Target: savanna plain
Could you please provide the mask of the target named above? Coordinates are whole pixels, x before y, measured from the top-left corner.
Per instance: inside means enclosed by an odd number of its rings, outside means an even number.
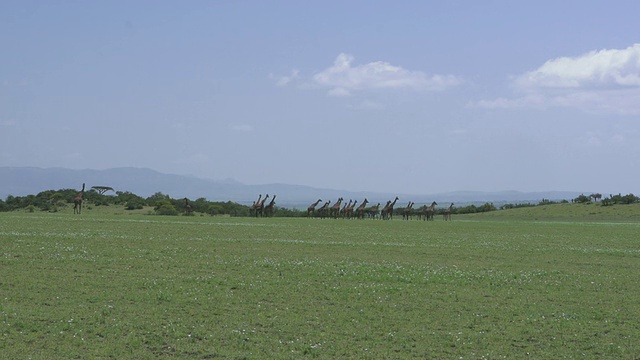
[[[630,359],[640,358],[640,208],[634,205],[603,207],[597,205],[561,204],[542,207],[499,211],[486,215],[453,216],[453,221],[404,221],[286,218],[243,218],[200,216],[155,216],[121,211],[112,206],[73,215],[70,208],[56,213],[0,212],[0,353],[3,358],[21,359],[222,358],[236,359],[339,358],[378,359],[416,358],[441,359],[593,358]]]

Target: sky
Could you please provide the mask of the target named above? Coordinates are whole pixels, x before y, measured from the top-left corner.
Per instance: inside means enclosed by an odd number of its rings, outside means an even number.
[[[490,1],[49,1],[0,1],[0,166],[61,167],[73,169],[148,168],[159,172],[219,180],[231,178],[246,184],[283,183],[344,190],[430,194],[452,191],[576,191],[624,194],[640,192],[640,1]]]

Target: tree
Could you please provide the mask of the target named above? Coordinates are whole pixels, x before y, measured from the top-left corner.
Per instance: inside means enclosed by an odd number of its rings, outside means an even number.
[[[602,194],[598,193],[594,193],[596,194],[592,194],[588,196],[593,199],[594,202],[596,202],[600,199],[602,198]]]
[[[581,194],[581,195],[574,199],[573,201],[576,203],[585,203],[590,202],[590,197],[586,196],[583,194]]]
[[[170,195],[166,195],[161,192],[156,192],[156,193],[146,199],[148,205],[156,207],[157,203],[164,200],[169,201],[172,199],[168,196]]]
[[[156,202],[154,209],[158,215],[169,215],[174,216],[178,215],[178,212],[171,202],[167,199],[163,199]]]
[[[96,191],[101,195],[103,195],[108,191],[115,191],[112,187],[104,186],[94,186],[90,189],[92,189]]]
[[[125,204],[132,203],[141,204],[142,206],[146,205],[146,200],[143,198],[137,195],[130,192],[123,192],[119,191],[117,192],[116,193],[116,197],[112,200],[116,204]]]

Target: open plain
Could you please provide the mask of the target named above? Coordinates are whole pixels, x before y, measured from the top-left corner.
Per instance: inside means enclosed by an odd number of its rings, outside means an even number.
[[[640,310],[637,301],[640,290],[640,210],[636,205],[604,207],[593,205],[563,204],[454,217],[452,221],[401,221],[287,218],[243,218],[200,216],[156,216],[120,211],[114,206],[73,215],[69,209],[56,213],[0,212],[0,353],[7,358],[234,358],[467,358],[601,358],[636,359],[640,354]]]

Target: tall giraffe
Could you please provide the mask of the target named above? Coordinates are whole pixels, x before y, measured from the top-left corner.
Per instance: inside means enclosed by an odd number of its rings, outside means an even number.
[[[408,204],[402,211],[403,220],[409,220],[411,216],[412,208],[414,204],[415,203],[410,201]]]
[[[384,219],[388,210],[389,205],[391,204],[391,200],[388,200],[386,204],[381,211],[381,219]]]
[[[266,194],[265,198],[256,204],[256,215],[254,216],[258,217],[258,215],[263,216],[264,205],[265,201],[269,198],[269,194]]]
[[[192,213],[192,208],[187,198],[185,198],[185,215],[191,215]]]
[[[436,205],[438,205],[435,201],[427,208],[426,215],[425,213],[426,217],[425,220],[434,220],[435,208]]]
[[[74,214],[80,214],[81,212],[82,205],[84,192],[85,190],[85,184],[83,183],[81,192],[77,194],[77,196],[73,199],[74,203]]]
[[[444,210],[443,215],[443,220],[448,221],[452,220],[451,219],[451,216],[452,208],[454,204],[452,202],[448,208]]]
[[[344,198],[340,197],[339,198],[335,204],[329,209],[329,216],[335,218],[336,220],[338,216],[340,211],[341,205],[342,201],[343,203],[343,199]]]
[[[392,220],[393,214],[393,212],[395,204],[399,199],[397,196],[392,203],[389,201],[385,207],[383,209],[381,213],[381,218],[385,220]]]
[[[307,217],[313,216],[314,215],[316,206],[323,200],[319,199],[318,200],[309,206],[307,210]]]
[[[262,198],[262,194],[259,194],[259,196],[258,200],[253,203],[249,210],[250,214],[255,213],[257,214],[257,207],[260,202],[261,198]]]
[[[434,209],[437,204],[434,200],[430,206],[425,205],[421,207],[418,213],[418,220],[420,220],[424,216],[423,220],[425,221],[430,219],[433,220],[433,216],[435,212]]]
[[[355,211],[355,215],[358,219],[359,218],[363,219],[364,217],[365,208],[368,202],[369,202],[368,199],[365,198],[363,202]]]
[[[372,206],[366,209],[365,210],[366,215],[367,213],[367,216],[373,219],[375,219],[379,214],[380,203],[378,203],[374,206]],[[390,202],[391,201],[387,202],[390,203]]]
[[[340,215],[342,218],[346,218],[348,209],[351,205],[353,201],[351,198],[348,203],[349,204],[345,204],[343,208],[340,211]]]
[[[345,214],[346,218],[350,219],[353,217],[354,213],[354,209],[358,201],[356,199],[353,203],[348,206],[345,212]]]
[[[275,200],[277,195],[274,195],[269,204],[267,204],[264,208],[264,216],[268,217],[272,217],[274,213],[275,209]]]
[[[329,206],[331,202],[331,200],[328,200],[322,207],[318,209],[318,213],[320,217],[321,218],[323,219],[328,215],[329,211]]]

